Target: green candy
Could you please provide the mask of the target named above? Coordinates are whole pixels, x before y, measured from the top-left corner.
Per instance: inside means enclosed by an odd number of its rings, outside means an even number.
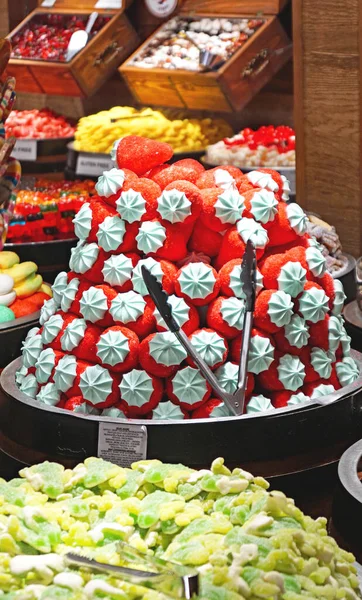
[[[3,305],[0,305],[0,323],[3,323],[12,321],[15,319],[15,315],[13,311],[8,307]]]
[[[63,477],[64,471],[64,467],[56,463],[51,463],[47,461],[46,462],[26,468],[20,471],[20,475],[26,478],[31,484],[35,488],[54,499],[64,492],[64,482]]]
[[[143,499],[141,503],[141,512],[138,517],[138,526],[143,529],[148,529],[157,523],[159,519],[160,510],[163,504],[174,501],[179,501],[180,499],[178,495],[160,491],[155,491]]]

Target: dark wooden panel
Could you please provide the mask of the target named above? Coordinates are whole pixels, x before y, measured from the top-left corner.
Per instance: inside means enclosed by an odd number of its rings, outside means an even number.
[[[199,13],[218,15],[224,16],[226,14],[236,13],[241,14],[255,14],[259,12],[270,15],[274,14],[278,14],[287,3],[289,0],[196,0],[184,0],[181,7],[181,12],[193,12],[197,11]]]

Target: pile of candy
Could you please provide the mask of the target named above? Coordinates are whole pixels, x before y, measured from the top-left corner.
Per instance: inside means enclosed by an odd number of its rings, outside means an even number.
[[[263,19],[197,18],[175,17],[166,23],[139,52],[130,63],[140,68],[146,68],[184,69],[192,71],[200,71],[199,59],[201,51],[208,51],[219,56],[221,61],[226,62],[237,50],[243,46],[264,22]]]
[[[78,244],[72,251],[69,273],[60,273],[53,286],[53,299],[43,306],[39,329],[32,330],[23,345],[23,365],[16,377],[22,391],[43,403],[85,413],[160,419],[175,419],[230,415],[220,400],[212,398],[211,389],[173,334],[169,332],[149,296],[141,272],[142,264],[147,267],[167,292],[174,317],[226,390],[231,393],[237,386],[244,311],[245,292],[240,281],[240,266],[246,243],[250,239],[256,247],[258,264],[257,293],[248,367],[247,412],[261,412],[283,406],[305,403],[352,383],[360,373],[350,354],[350,340],[344,328],[341,313],[345,297],[342,285],[326,272],[325,259],[312,238],[306,233],[307,217],[298,204],[286,204],[289,187],[286,178],[271,170],[253,171],[244,176],[236,167],[222,167],[207,171],[195,160],[187,159],[168,165],[173,153],[170,145],[135,136],[128,136],[117,142],[113,151],[118,166],[102,174],[96,185],[98,196],[83,204],[74,221]]]
[[[37,179],[30,189],[22,189],[17,192],[16,203],[13,216],[8,228],[7,241],[11,242],[44,241],[74,237],[74,231],[73,218],[80,208],[94,193],[94,182],[90,180],[80,181],[55,181],[43,179]]]
[[[75,135],[75,149],[81,151],[104,153],[109,153],[114,142],[124,136],[135,134],[171,144],[174,152],[190,152],[204,150],[209,144],[213,144],[223,136],[233,135],[231,128],[224,119],[196,118],[186,118],[179,110],[157,111],[150,108],[146,108],[139,111],[132,107],[122,107],[118,106],[80,119]]]
[[[36,109],[28,110],[13,110],[9,115],[5,125],[6,137],[14,136],[17,138],[44,139],[59,138],[71,138],[74,136],[75,128],[66,117],[60,115],[49,109],[45,108],[40,110]]]
[[[206,152],[205,161],[211,165],[221,165],[226,164],[233,165],[240,168],[247,167],[295,167],[295,133],[293,129],[287,126],[263,126],[255,131],[249,128],[244,129],[238,134],[231,138],[226,138],[208,147]]]
[[[19,257],[16,253],[8,251],[2,251],[0,254],[0,323],[10,322],[17,318],[26,316],[37,311],[42,307],[44,302],[48,300],[52,297],[52,292],[50,287],[44,283],[41,275],[37,273],[38,266],[33,262],[29,261],[21,263]]]
[[[88,14],[79,15],[47,13],[33,15],[20,30],[11,37],[12,51],[11,58],[38,60],[57,62],[65,62],[70,39],[73,33],[78,30],[85,30],[89,16]],[[99,15],[90,33],[89,39],[93,38],[104,26],[112,17]]]
[[[339,548],[334,539],[328,536],[325,517],[314,520],[296,507],[294,501],[278,491],[268,491],[268,482],[239,468],[229,471],[221,458],[214,460],[210,470],[196,471],[182,465],[163,464],[160,460],[141,461],[126,469],[96,458],[88,458],[72,470],[49,462],[25,468],[20,472],[20,478],[6,482],[0,479],[1,507],[0,559],[2,599],[7,600],[86,600],[101,598],[112,600],[168,600],[172,595],[172,581],[161,591],[154,590],[155,585],[144,586],[129,583],[109,573],[98,573],[68,568],[63,555],[70,552],[92,558],[106,565],[125,566],[147,570],[146,562],[121,561],[116,543],[125,542],[140,552],[199,570],[199,591],[194,600],[269,600],[357,600],[361,597],[353,555]]]
[[[325,256],[327,269],[334,277],[340,277],[344,270],[348,264],[348,259],[343,253],[340,239],[336,231],[335,227],[322,220],[321,218],[314,214],[309,213],[308,216],[307,230],[310,236],[314,238],[320,245],[320,249],[323,255]]]

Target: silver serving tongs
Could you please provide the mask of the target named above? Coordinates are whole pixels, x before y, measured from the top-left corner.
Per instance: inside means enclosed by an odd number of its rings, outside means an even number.
[[[151,297],[168,328],[176,337],[197,366],[216,394],[227,406],[234,416],[239,416],[243,414],[245,401],[245,392],[247,377],[247,368],[253,318],[256,284],[256,257],[254,245],[249,239],[246,246],[241,266],[241,280],[245,296],[245,306],[242,341],[239,366],[238,387],[234,394],[227,393],[220,385],[214,374],[206,363],[197,352],[184,332],[179,326],[172,315],[172,310],[168,302],[168,296],[154,275],[143,265],[142,274],[145,284]]]
[[[134,584],[139,585],[159,591],[163,593],[170,598],[185,600],[190,600],[199,593],[199,580],[198,573],[195,569],[154,557],[143,554],[131,546],[123,542],[117,543],[117,551],[123,561],[139,565],[142,568],[135,568],[111,565],[101,563],[93,559],[73,553],[68,553],[64,556],[67,566],[88,569],[92,571],[101,572]],[[150,570],[143,570],[143,566],[148,567]]]

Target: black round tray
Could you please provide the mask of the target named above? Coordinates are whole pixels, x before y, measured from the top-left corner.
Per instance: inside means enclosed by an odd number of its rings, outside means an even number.
[[[345,320],[345,326],[348,333],[352,339],[352,346],[361,351],[362,349],[362,314],[358,306],[357,300],[353,300],[353,301],[345,305],[343,312],[343,316]]]
[[[4,250],[12,251],[19,255],[21,262],[26,261],[34,261],[38,266],[38,271],[48,282],[53,283],[55,278],[60,271],[69,271],[69,263],[71,250],[78,242],[78,238],[72,238],[68,239],[54,240],[41,242],[5,243]]]
[[[358,471],[362,469],[362,440],[359,440],[344,452],[341,458],[338,468],[338,481],[333,500],[331,532],[335,535],[344,546],[352,551],[356,556],[360,563],[362,559],[362,540],[361,536],[362,524],[362,482],[358,476]]]
[[[342,254],[347,258],[347,263],[345,268],[339,276],[335,277],[342,282],[346,296],[347,296],[346,301],[347,303],[350,302],[356,298],[356,281],[355,276],[356,260],[352,255],[345,253]]]
[[[30,329],[38,324],[39,321],[40,311],[35,312],[26,316],[18,318],[10,322],[0,324],[0,369],[4,368],[20,354],[22,343]]]

